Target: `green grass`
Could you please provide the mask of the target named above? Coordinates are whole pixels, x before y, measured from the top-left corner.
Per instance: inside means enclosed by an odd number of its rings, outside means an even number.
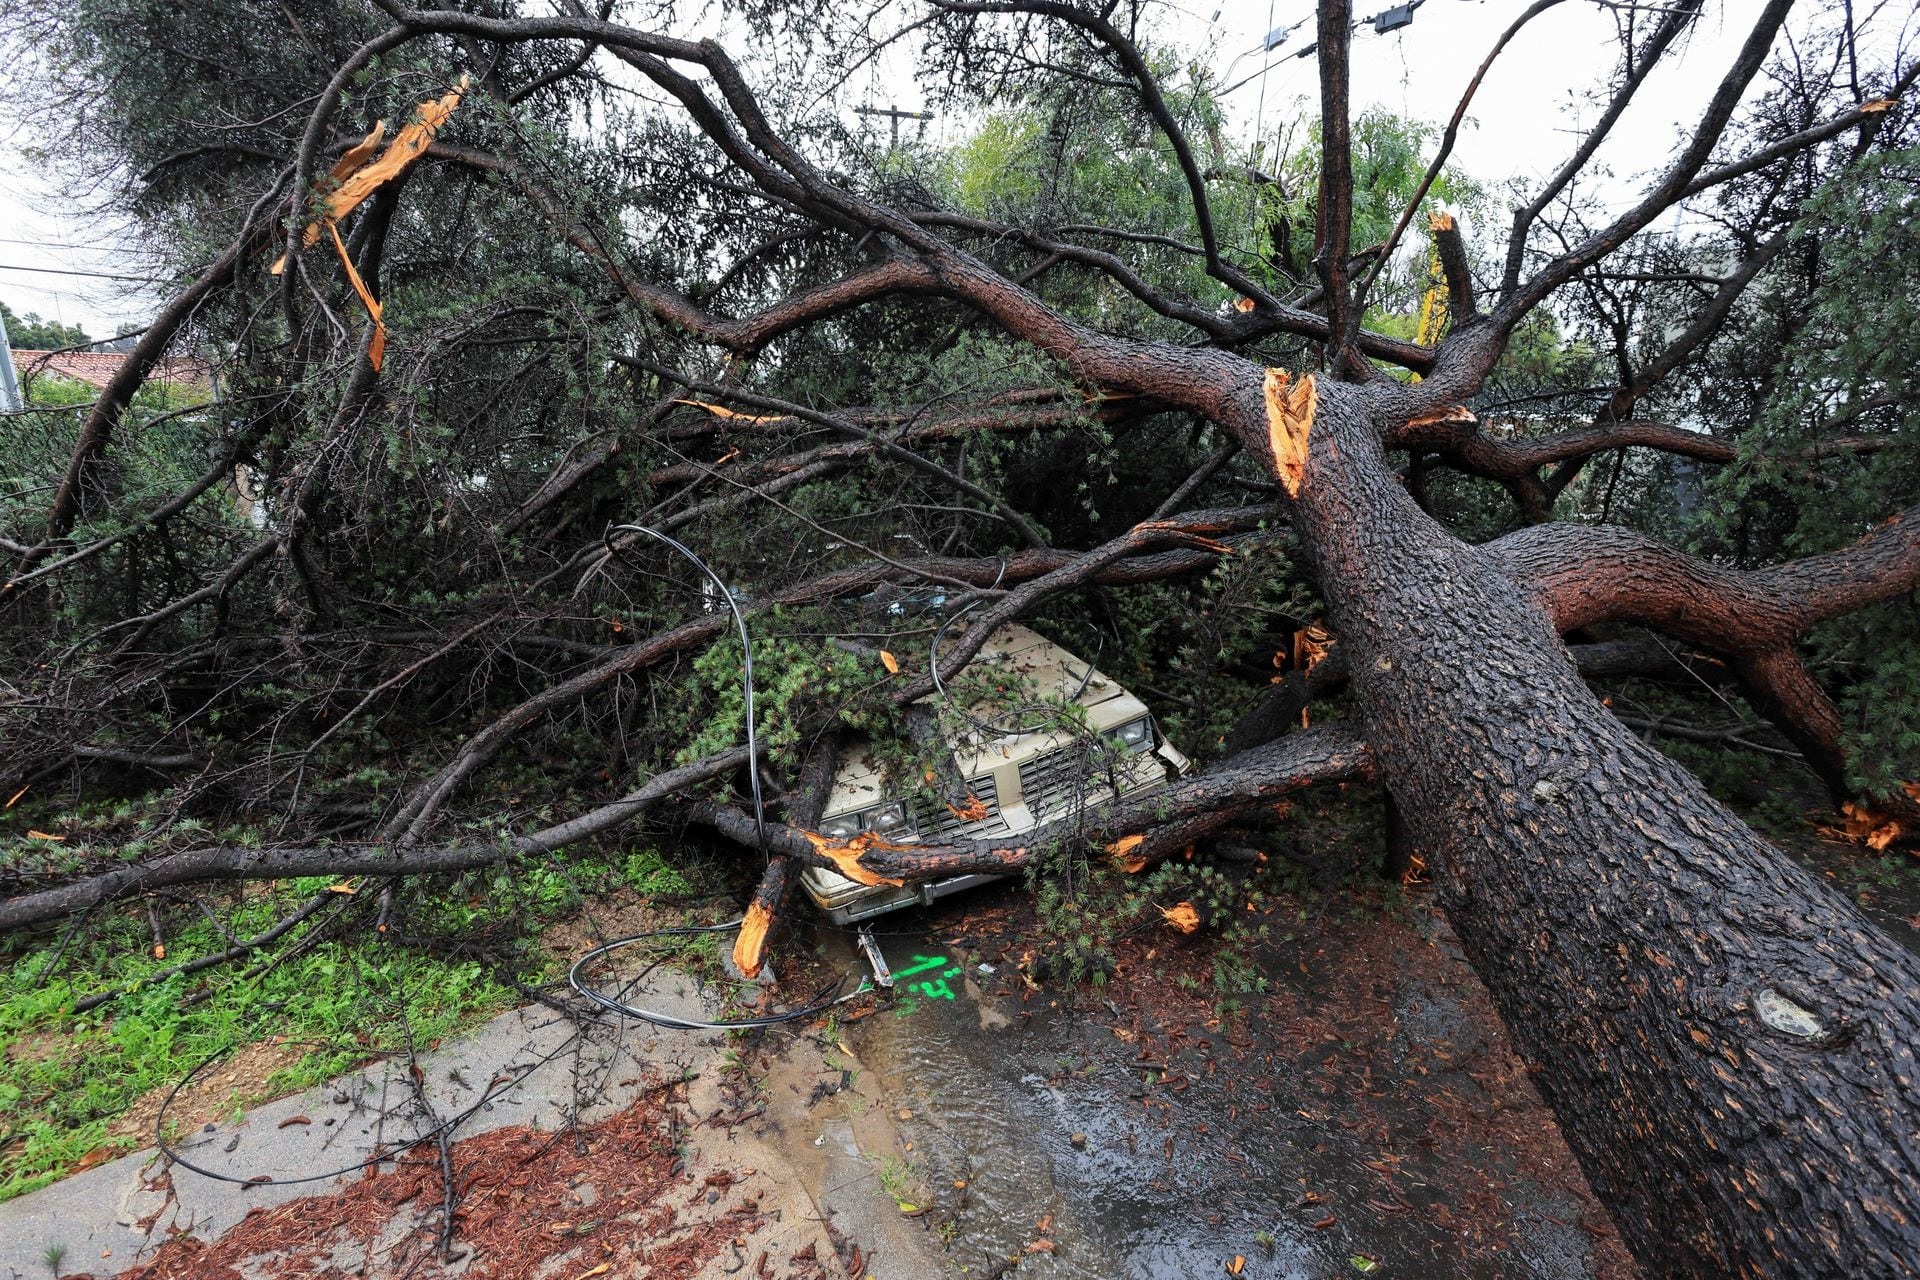
[[[274,1036],[313,1044],[297,1062],[262,1083],[267,1094],[316,1083],[383,1049],[399,1047],[409,1029],[416,1044],[431,1043],[511,1003],[512,993],[471,961],[444,961],[361,938],[325,941],[283,960],[250,980],[237,976],[240,966],[138,986],[141,979],[190,957],[221,949],[225,942],[207,922],[177,930],[162,961],[137,931],[145,921],[115,920],[56,959],[54,947],[33,951],[10,964],[0,996],[0,1042],[10,1046],[0,1064],[0,1201],[51,1182],[94,1149],[134,1150],[142,1139],[108,1137],[108,1127],[150,1089],[173,1083],[214,1054]],[[242,934],[262,929],[298,899],[291,886],[285,893],[254,897],[230,912],[229,927]],[[70,1013],[76,999],[104,988],[134,986],[116,1001],[77,1017]],[[208,997],[188,1006],[184,1000],[204,985]]]
[[[554,980],[565,968],[529,941],[541,927],[619,890],[665,899],[694,893],[694,880],[652,848],[636,845],[577,856],[506,864],[405,887],[394,918],[406,931],[484,944],[491,960],[455,959],[382,942],[373,931],[373,901],[343,897],[340,915],[325,909],[310,923],[334,920],[315,941],[296,930],[270,948],[195,975],[157,979],[164,971],[263,931],[331,881],[306,878],[199,894],[226,932],[186,901],[155,898],[166,955],[157,957],[146,904],[96,913],[73,931],[48,931],[29,949],[0,954],[0,1202],[54,1181],[90,1153],[131,1151],[151,1139],[109,1136],[109,1129],[150,1091],[176,1083],[212,1056],[278,1036],[300,1057],[265,1081],[251,1081],[232,1108],[318,1082],[408,1040],[423,1047],[520,1001],[492,966],[505,966],[514,980]],[[40,877],[74,870],[108,852],[133,860],[216,838],[245,845],[261,837],[245,827],[217,831],[173,813],[163,793],[72,805],[55,796],[33,796],[0,814],[0,868]],[[103,990],[124,993],[110,1003],[76,1017],[75,1001]],[[682,964],[718,954],[710,938],[689,938]],[[60,841],[29,836],[34,829],[57,832]]]
[[[274,1037],[308,1048],[299,1059],[232,1103],[235,1111],[261,1098],[323,1081],[407,1040],[424,1047],[521,1001],[519,995],[478,960],[444,958],[384,943],[372,931],[372,902],[355,899],[325,939],[306,946],[299,930],[264,951],[194,976],[152,980],[166,969],[227,947],[227,937],[195,909],[178,903],[161,904],[166,956],[158,959],[144,908],[99,914],[63,944],[57,934],[0,966],[0,1202],[50,1183],[102,1146],[115,1153],[142,1147],[147,1138],[109,1137],[108,1129],[152,1089],[174,1084],[211,1056]],[[504,937],[518,980],[549,981],[565,970],[540,949],[514,942],[618,889],[666,898],[694,893],[697,881],[651,848],[639,847],[604,855],[497,867],[408,889],[397,915],[407,929],[458,938]],[[307,877],[208,899],[231,936],[259,933],[331,882]],[[719,971],[719,942],[698,934],[668,944],[677,967]],[[87,815],[66,814],[58,827],[75,838],[126,825],[127,813],[104,808]],[[124,991],[115,1001],[75,1017],[76,1000],[103,990]],[[64,850],[21,843],[13,849],[41,857]]]
[[[876,1176],[882,1192],[897,1202],[904,1202],[911,1191],[911,1183],[917,1172],[911,1164],[889,1154],[882,1158],[876,1170]]]
[[[618,869],[620,879],[627,887],[644,896],[670,896],[692,894],[696,887],[683,870],[669,863],[660,851],[650,848],[644,848],[626,855],[620,862]]]

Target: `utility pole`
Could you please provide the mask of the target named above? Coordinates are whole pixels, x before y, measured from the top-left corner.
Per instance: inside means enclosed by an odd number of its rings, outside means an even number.
[[[0,315],[0,412],[15,412],[21,410],[23,406],[11,353],[10,338],[6,330],[4,317]]]
[[[890,118],[891,128],[891,148],[897,151],[899,144],[899,122],[903,119],[913,119],[923,121],[929,121],[934,118],[933,113],[922,111],[901,111],[892,103],[886,108],[867,106],[856,107],[855,111],[860,114],[874,116],[886,116]]]

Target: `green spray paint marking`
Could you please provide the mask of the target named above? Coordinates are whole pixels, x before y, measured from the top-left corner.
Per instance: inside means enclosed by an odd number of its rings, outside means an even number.
[[[949,986],[947,980],[959,976],[963,970],[958,966],[947,967],[937,979],[930,979],[908,985],[910,989],[930,999],[956,1000],[956,994]],[[894,973],[896,981],[947,966],[949,961],[943,956],[931,957],[915,954],[912,964]]]
[[[914,963],[907,967],[896,971],[893,975],[896,980],[913,976],[919,973],[946,965],[948,960],[944,956],[930,957],[917,954],[913,957]]]

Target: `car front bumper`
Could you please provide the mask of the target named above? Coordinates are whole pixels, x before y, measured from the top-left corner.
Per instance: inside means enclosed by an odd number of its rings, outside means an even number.
[[[915,905],[929,906],[947,896],[1006,877],[987,873],[970,873],[915,885],[895,886],[865,886],[826,868],[813,867],[803,873],[800,885],[830,923],[844,927]],[[1161,775],[1103,801],[1088,796],[1086,808],[1145,796],[1167,785],[1168,779],[1183,776],[1193,768],[1190,760],[1164,740],[1153,752],[1166,767]],[[1042,824],[1034,821],[1024,805],[1002,811],[1010,820],[1010,836],[1017,836]],[[1014,826],[1016,813],[1021,820]]]

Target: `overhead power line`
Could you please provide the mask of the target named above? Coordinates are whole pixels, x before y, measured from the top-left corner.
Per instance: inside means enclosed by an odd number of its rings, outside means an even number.
[[[1290,25],[1272,27],[1260,42],[1238,54],[1228,65],[1222,75],[1223,79],[1229,77],[1240,61],[1251,55],[1270,52],[1284,43],[1291,33],[1313,19],[1310,14]],[[1231,87],[1236,88],[1264,72],[1267,68],[1262,69]],[[1272,20],[1272,11],[1270,5],[1269,24]]]
[[[112,273],[72,269],[50,268],[8,264],[0,264],[0,270],[32,273],[99,278],[118,281],[157,284],[171,283],[167,280],[162,278],[136,276]]]
[[[1370,25],[1374,34],[1383,35],[1412,25],[1414,12],[1427,0],[1409,0],[1408,3],[1396,5],[1352,21],[1349,30],[1355,32]],[[1257,71],[1222,90],[1217,96],[1222,97],[1265,75],[1288,58],[1306,58],[1317,52],[1318,42],[1313,42],[1291,53],[1269,61]],[[1284,43],[1288,35],[1310,19],[1304,18],[1289,26],[1271,29],[1261,43],[1239,55],[1230,63],[1226,74],[1231,74],[1234,64],[1251,53],[1270,53]]]
[[[96,252],[114,252],[113,246],[97,244],[85,244],[66,242],[55,242],[28,238],[0,237],[0,244],[13,244],[52,249],[67,249]]]
[[[0,244],[12,244],[47,249],[64,249],[98,253],[125,252],[124,246],[104,241],[97,241],[90,243],[55,241],[26,237],[10,237],[0,236]]]

